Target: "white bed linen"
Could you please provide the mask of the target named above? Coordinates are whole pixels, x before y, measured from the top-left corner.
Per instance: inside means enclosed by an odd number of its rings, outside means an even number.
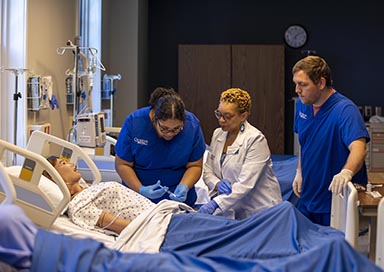
[[[122,231],[113,247],[115,249],[124,252],[149,253],[155,253],[159,252],[160,247],[163,241],[170,221],[173,214],[189,212],[195,212],[191,207],[183,203],[165,199],[161,201],[154,207],[142,213],[138,216]]]
[[[159,252],[159,249],[163,241],[169,223],[173,214],[188,212],[195,212],[192,208],[185,204],[169,200],[163,200],[152,209],[150,209],[142,213],[123,230],[119,236],[109,235],[96,231],[86,230],[73,223],[67,216],[63,215],[58,217],[52,226],[52,231],[58,233],[74,237],[75,238],[91,238],[103,243],[110,248],[125,252],[150,253],[154,253]]]
[[[103,243],[106,247],[112,248],[112,246],[115,242],[117,238],[115,235],[109,235],[96,231],[90,230],[86,230],[74,224],[67,216],[63,215],[58,217],[52,226],[51,231],[57,233],[66,235],[71,236],[75,238],[91,238]]]

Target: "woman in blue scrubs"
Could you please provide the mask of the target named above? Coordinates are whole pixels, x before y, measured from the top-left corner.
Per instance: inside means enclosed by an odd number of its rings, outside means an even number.
[[[205,143],[199,121],[195,115],[185,110],[184,104],[181,98],[173,89],[158,88],[150,95],[149,106],[136,110],[127,117],[120,133],[115,148],[116,157],[115,164],[116,170],[122,179],[125,185],[156,203],[163,199],[172,199],[193,206],[197,198],[194,185],[200,178],[202,171],[203,156],[205,149]]]

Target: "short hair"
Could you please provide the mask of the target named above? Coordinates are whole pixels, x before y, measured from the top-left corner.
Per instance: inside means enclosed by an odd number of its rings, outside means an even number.
[[[326,85],[327,87],[331,87],[333,83],[333,81],[331,75],[331,70],[329,66],[324,59],[318,56],[308,56],[300,60],[294,65],[292,69],[292,72],[293,76],[296,72],[300,71],[304,71],[307,75],[315,84],[319,83],[319,82],[322,76],[326,81]]]
[[[174,89],[170,88],[158,87],[152,93],[149,102],[149,104],[154,111],[155,119],[160,120],[177,119],[183,122],[185,121],[185,107],[184,103],[178,93],[176,93]]]
[[[238,107],[238,111],[241,113],[246,112],[250,112],[251,108],[251,98],[248,92],[239,88],[231,88],[227,90],[222,92],[220,98],[220,102],[236,103]]]

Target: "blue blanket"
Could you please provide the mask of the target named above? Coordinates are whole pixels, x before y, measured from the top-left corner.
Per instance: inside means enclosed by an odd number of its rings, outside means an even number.
[[[272,155],[271,158],[273,163],[273,167],[272,167],[279,182],[281,190],[283,200],[287,200],[296,205],[299,200],[293,192],[292,187],[292,183],[296,174],[297,165],[298,161],[298,157],[294,155]]]
[[[289,202],[285,202],[259,213],[248,219],[239,221],[206,215],[196,214],[174,215],[161,248],[163,252],[156,254],[126,254],[105,248],[101,243],[90,239],[77,239],[40,230],[36,236],[32,271],[382,271],[369,260],[354,250],[344,239],[342,233],[329,227],[325,227],[313,224],[307,219]]]

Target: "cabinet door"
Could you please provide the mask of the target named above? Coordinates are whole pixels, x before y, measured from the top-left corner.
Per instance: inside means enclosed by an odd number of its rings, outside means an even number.
[[[179,45],[178,74],[178,90],[185,103],[187,109],[195,114],[199,118],[206,143],[210,143],[213,130],[218,127],[218,122],[213,113],[218,105],[220,93],[231,86],[230,82],[231,78],[230,73],[230,45]]]
[[[238,87],[248,91],[251,94],[252,102],[251,116],[250,114],[248,121],[264,133],[267,139],[271,152],[275,154],[284,154],[284,129],[285,117],[284,67],[284,45],[232,45],[232,87]]]
[[[219,96],[221,92],[231,87],[238,87],[248,91],[252,98],[252,107],[249,122],[262,131],[267,138],[272,154],[284,154],[284,46],[278,45],[179,45],[179,75],[178,90],[184,101],[188,110],[194,113],[200,120],[206,143],[209,144],[214,129],[218,127],[218,123],[213,114],[219,103]]]

